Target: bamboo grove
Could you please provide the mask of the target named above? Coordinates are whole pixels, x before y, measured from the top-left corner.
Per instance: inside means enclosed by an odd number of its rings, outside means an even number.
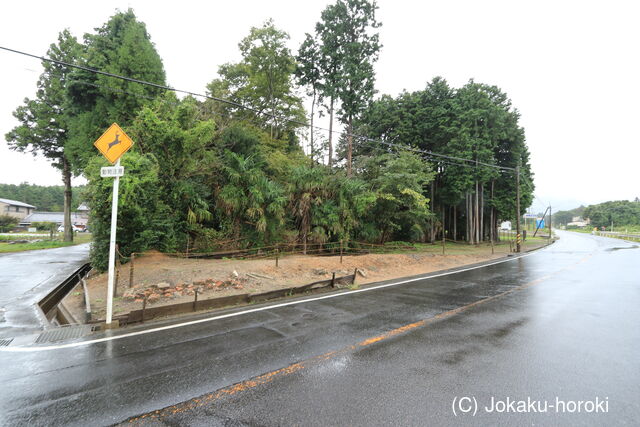
[[[70,174],[83,175],[89,181],[83,195],[91,209],[90,227],[93,231],[92,264],[105,269],[109,236],[111,180],[101,179],[99,171],[105,162],[90,145],[111,123],[117,122],[137,144],[121,159],[126,171],[120,183],[118,242],[122,255],[149,250],[174,251],[208,251],[224,248],[251,248],[281,243],[316,244],[341,241],[381,243],[392,241],[433,241],[443,237],[477,243],[491,238],[499,220],[515,218],[515,169],[519,166],[521,177],[521,207],[526,208],[532,201],[533,181],[523,129],[508,97],[497,87],[470,81],[461,88],[451,88],[443,78],[432,79],[423,90],[397,95],[376,95],[374,65],[381,50],[375,2],[364,0],[339,0],[327,7],[295,53],[289,47],[289,35],[269,19],[239,42],[240,62],[223,64],[207,86],[206,96],[178,97],[174,91],[162,89],[167,85],[163,63],[146,29],[131,10],[117,13],[80,42],[65,29],[49,50],[47,57],[86,67],[80,69],[46,61],[35,99],[29,99],[13,113],[21,124],[5,136],[12,149],[42,153],[60,169],[66,184]],[[91,68],[151,83],[150,85],[96,73]],[[323,114],[330,130],[317,128],[317,115]]]

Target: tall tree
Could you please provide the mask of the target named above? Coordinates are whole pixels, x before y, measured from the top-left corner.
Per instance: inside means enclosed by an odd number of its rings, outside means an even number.
[[[90,145],[111,123],[116,122],[123,127],[128,126],[137,115],[141,107],[164,92],[164,90],[83,70],[76,70],[70,75],[69,93],[73,103],[73,111],[76,116],[70,124],[69,153],[70,159],[76,169],[81,170],[96,152]],[[118,12],[93,34],[85,34],[84,38],[86,49],[83,64],[88,67],[111,73],[162,85],[166,83],[163,63],[151,40],[144,23],[138,21],[133,11],[130,9],[125,12]]]
[[[380,48],[379,35],[374,31],[382,25],[376,21],[375,12],[377,8],[375,0],[338,0],[337,13],[335,17],[338,31],[337,37],[340,48],[340,57],[341,64],[337,88],[337,93],[341,101],[341,121],[347,125],[347,175],[351,177],[353,137],[353,121],[367,106],[372,100],[374,93],[375,74],[373,66],[377,60]]]
[[[238,110],[237,117],[253,118],[259,116],[262,122],[266,116],[271,139],[287,138],[298,126],[290,121],[304,122],[304,111],[300,98],[295,94],[292,79],[295,69],[295,60],[286,44],[289,37],[287,33],[276,28],[272,20],[267,20],[261,28],[252,27],[249,35],[240,42],[239,46],[243,59],[238,63],[230,63],[220,66],[218,73],[221,77],[209,84],[208,88],[211,94],[226,93],[231,100],[250,108],[253,111]]]
[[[396,98],[385,95],[373,102],[357,122],[358,132],[388,142],[415,147],[434,152],[468,160],[460,161],[434,156],[429,156],[437,174],[428,192],[431,199],[431,208],[441,216],[443,209],[450,225],[447,232],[457,240],[460,219],[469,242],[475,243],[487,237],[495,227],[498,218],[511,219],[515,216],[515,180],[511,171],[500,170],[496,167],[514,168],[519,164],[521,168],[521,206],[526,207],[531,203],[533,188],[532,175],[529,163],[529,154],[525,143],[524,130],[518,125],[519,115],[506,95],[497,87],[471,82],[457,90],[452,90],[442,78],[436,78],[422,91],[401,94]],[[384,146],[361,142],[355,146],[358,155],[379,153]],[[430,242],[436,238],[436,221],[432,221],[428,234]]]
[[[318,93],[322,86],[322,79],[320,65],[321,58],[320,51],[317,41],[314,37],[307,33],[296,58],[297,61],[296,76],[300,84],[308,88],[307,95],[312,96],[310,120],[310,154],[312,166],[314,163],[315,147],[314,146],[314,125],[315,107],[317,100]]]
[[[321,20],[316,25],[316,34],[319,41],[320,59],[319,65],[323,83],[320,88],[323,98],[328,100],[329,104],[326,107],[329,113],[328,157],[328,164],[330,168],[333,163],[333,121],[334,117],[335,103],[338,98],[338,88],[340,77],[340,69],[342,65],[342,52],[340,48],[340,35],[341,33],[340,22],[337,16],[344,15],[344,11],[345,5],[343,1],[339,0],[336,4],[327,6],[321,13]]]
[[[35,99],[24,99],[24,105],[17,108],[14,115],[21,124],[5,135],[11,149],[23,152],[30,151],[35,155],[40,153],[52,162],[53,166],[61,170],[64,187],[64,240],[69,242],[74,240],[70,217],[72,197],[72,189],[71,185],[72,171],[67,148],[70,126],[70,122],[73,118],[67,93],[70,69],[68,67],[49,62],[43,61],[44,72],[40,77],[37,84],[38,88]],[[57,43],[51,45],[47,53],[49,58],[68,63],[77,63],[83,48],[67,29],[59,34]]]

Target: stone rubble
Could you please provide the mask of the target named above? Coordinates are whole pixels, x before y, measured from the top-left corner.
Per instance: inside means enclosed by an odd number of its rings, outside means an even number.
[[[174,286],[167,282],[163,282],[153,285],[138,284],[123,293],[122,298],[129,301],[142,302],[146,299],[149,304],[161,300],[172,299],[187,295],[193,296],[197,290],[199,294],[207,290],[220,291],[231,288],[236,289],[243,289],[247,280],[239,277],[230,279],[223,281],[210,278],[203,281],[195,281],[191,283],[179,283]]]

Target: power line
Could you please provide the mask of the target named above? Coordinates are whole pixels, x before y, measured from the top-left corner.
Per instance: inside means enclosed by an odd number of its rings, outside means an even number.
[[[115,93],[124,94],[135,97],[153,101],[157,101],[159,98],[127,91],[122,89],[90,82],[80,80],[73,83],[104,89]],[[396,144],[359,136],[357,137],[364,139],[364,142],[378,145],[381,144],[387,145],[400,150],[416,152],[423,154],[423,150],[418,149],[402,144]],[[492,165],[481,162],[479,162],[472,164],[466,164],[438,158],[436,161],[439,163],[443,163],[463,167],[472,168],[477,170],[482,165],[500,169],[511,171],[516,169],[508,168],[503,168],[496,165]],[[174,102],[162,99],[159,100],[167,105],[180,106],[180,102]],[[51,71],[45,71],[46,74],[56,77],[63,77],[61,75]],[[224,114],[214,111],[210,111],[210,113],[215,115],[224,116]],[[435,160],[429,154],[424,155],[430,158],[430,160]]]
[[[101,75],[126,81],[149,86],[164,90],[180,93],[195,97],[199,97],[230,105],[262,115],[268,116],[276,120],[282,119],[282,121],[311,129],[319,130],[340,135],[350,136],[356,138],[390,146],[400,146],[415,152],[435,157],[463,162],[468,162],[503,170],[515,170],[515,168],[500,166],[471,159],[462,158],[433,152],[428,150],[419,149],[363,136],[342,131],[336,131],[318,126],[311,126],[306,123],[291,119],[282,118],[268,112],[244,105],[237,102],[209,95],[205,95],[186,90],[174,88],[170,86],[154,83],[129,77],[103,71],[89,67],[65,62],[1,46],[0,49],[10,52],[30,57],[44,61]]]

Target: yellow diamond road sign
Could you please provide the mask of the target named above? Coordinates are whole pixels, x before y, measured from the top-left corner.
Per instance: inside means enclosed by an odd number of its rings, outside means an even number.
[[[114,122],[104,134],[95,141],[94,145],[104,156],[108,160],[114,165],[120,157],[133,146],[133,142],[119,126]]]

